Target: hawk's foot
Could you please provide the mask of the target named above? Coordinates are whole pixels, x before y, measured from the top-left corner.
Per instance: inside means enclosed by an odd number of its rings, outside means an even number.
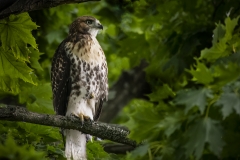
[[[81,119],[82,127],[83,125],[85,120],[91,120],[89,116],[85,116],[84,114],[80,113],[77,115],[76,116]]]
[[[93,99],[95,96],[93,92],[91,94],[90,92],[89,99]]]

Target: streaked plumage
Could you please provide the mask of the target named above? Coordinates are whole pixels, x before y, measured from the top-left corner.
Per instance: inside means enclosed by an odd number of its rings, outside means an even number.
[[[88,117],[96,121],[100,115],[103,101],[107,99],[108,93],[108,83],[107,76],[108,72],[106,59],[103,51],[96,38],[97,33],[99,29],[102,29],[102,26],[98,20],[89,16],[82,16],[77,19],[71,24],[68,37],[60,44],[53,58],[52,65],[51,75],[53,95],[53,103],[56,113],[60,115],[67,115],[74,114],[80,117]],[[66,134],[65,155],[67,159],[80,160],[86,159],[86,134],[82,134],[81,132],[74,130],[66,130]]]

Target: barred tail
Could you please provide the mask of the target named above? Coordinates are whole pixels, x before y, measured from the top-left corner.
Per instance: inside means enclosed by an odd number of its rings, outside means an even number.
[[[65,151],[65,155],[67,159],[68,160],[87,160],[86,153],[86,134],[82,134],[82,133],[76,130],[66,130],[66,138]]]

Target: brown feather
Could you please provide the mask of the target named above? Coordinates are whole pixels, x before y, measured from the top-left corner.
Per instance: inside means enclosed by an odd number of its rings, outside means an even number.
[[[53,95],[53,103],[55,112],[60,115],[65,115],[67,106],[68,98],[70,91],[69,83],[70,85],[71,83],[69,78],[70,74],[70,63],[69,59],[66,54],[64,45],[65,43],[65,41],[63,41],[60,45],[56,51],[52,61],[51,76],[52,87]]]

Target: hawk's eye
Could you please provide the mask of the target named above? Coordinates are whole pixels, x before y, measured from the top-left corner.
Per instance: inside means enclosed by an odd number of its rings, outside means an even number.
[[[91,20],[87,20],[86,23],[88,24],[92,24],[92,21]]]

